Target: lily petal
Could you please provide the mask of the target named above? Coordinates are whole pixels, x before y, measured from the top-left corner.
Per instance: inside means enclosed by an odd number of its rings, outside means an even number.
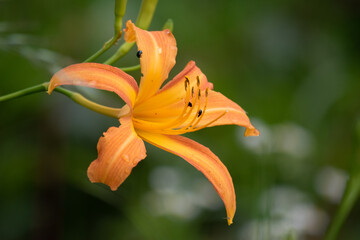
[[[156,146],[181,157],[203,173],[213,185],[215,189],[223,201],[226,207],[228,224],[232,224],[233,217],[235,213],[236,207],[235,193],[232,179],[227,169],[215,154],[211,152],[208,148],[190,139],[180,136],[171,136],[159,134],[154,134],[141,131],[137,131],[140,137],[146,141]]]
[[[187,132],[196,131],[205,127],[210,127],[220,125],[237,125],[246,127],[245,136],[258,136],[260,133],[251,123],[245,111],[238,105],[220,93],[212,90],[213,84],[208,82],[206,76],[202,73],[200,69],[196,67],[195,62],[190,61],[184,70],[168,83],[154,96],[134,108],[134,123],[136,128],[163,134],[178,135]],[[189,99],[189,103],[185,100],[190,88],[195,87],[201,91],[201,97],[198,97],[196,93]],[[185,82],[189,78],[189,84],[187,85],[188,91],[186,91]],[[199,87],[197,88],[197,77],[199,77],[200,83]],[[173,127],[166,123],[174,123]],[[181,115],[187,118],[182,117],[177,121]],[[164,130],[164,126],[169,128]],[[205,91],[206,87],[209,90]],[[175,124],[180,123],[180,125]]]
[[[156,31],[146,31],[137,27],[129,20],[126,25],[125,34],[124,38],[128,42],[136,41],[138,48],[142,53],[140,57],[141,71],[142,75],[140,83],[140,87],[137,102],[141,102],[147,99],[156,93],[159,89],[164,81],[168,78],[168,74],[175,64],[175,59],[177,52],[176,41],[170,30]]]
[[[114,191],[118,188],[129,175],[134,167],[143,159],[146,157],[146,151],[144,143],[138,136],[134,130],[132,123],[131,116],[120,118],[121,126],[117,128],[113,127],[109,128],[102,138],[101,136],[97,146],[98,154],[98,158],[92,162],[87,171],[90,182],[100,182],[109,186]]]
[[[138,87],[136,82],[133,77],[127,74],[121,70],[115,67],[108,65],[96,63],[81,63],[71,65],[55,73],[50,82],[48,90],[49,95],[57,86],[66,85],[74,85],[83,86],[105,90],[114,92],[122,98],[129,106],[133,106],[135,102],[136,96],[138,91]]]
[[[241,126],[246,127],[245,136],[257,136],[261,134],[251,123],[245,111],[238,105],[220,93],[215,91],[210,90],[208,94],[207,106],[205,110],[202,118],[195,128],[209,127],[221,125],[237,125]],[[220,116],[220,118],[213,122],[212,121],[219,117]],[[225,114],[222,116],[220,115]]]
[[[245,136],[257,136],[261,134],[251,123],[245,111],[238,105],[220,93],[209,89],[206,101],[206,96],[202,96],[201,99],[196,102],[197,106],[193,106],[191,107],[185,106],[189,114],[179,125],[166,125],[166,122],[173,122],[174,117],[179,116],[181,111],[184,109],[184,101],[180,100],[175,104],[170,105],[161,109],[154,109],[154,112],[136,113],[136,117],[134,117],[134,123],[136,128],[157,133],[160,133],[172,135],[178,135],[183,133],[196,131],[206,127],[209,127],[221,125],[237,125],[246,127]],[[167,130],[163,126],[168,126]],[[155,116],[152,116],[155,112]]]

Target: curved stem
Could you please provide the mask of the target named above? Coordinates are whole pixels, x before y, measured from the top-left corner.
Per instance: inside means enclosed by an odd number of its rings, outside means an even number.
[[[347,183],[345,191],[339,207],[326,232],[325,240],[333,240],[337,239],[338,234],[342,226],[354,205],[359,197],[360,193],[360,148],[355,149],[354,159],[355,158],[353,170]],[[360,139],[360,119],[357,124],[357,135],[355,141],[359,147]]]
[[[115,8],[114,15],[115,13],[114,31],[114,36],[121,32],[123,24],[122,25],[122,20],[125,14],[127,2],[127,0],[115,0]]]
[[[78,93],[59,87],[58,87],[53,90],[67,96],[75,102],[91,110],[101,114],[115,118],[119,118],[129,113],[129,109],[125,108],[113,108],[104,106],[96,103],[87,99],[82,95]],[[0,97],[0,102],[4,102],[7,101],[28,95],[39,92],[45,92],[48,90],[49,82],[47,82],[31,87],[12,93]]]
[[[112,108],[101,105],[87,99],[79,93],[73,92],[60,87],[58,87],[53,90],[67,96],[75,102],[91,110],[102,114],[110,117],[119,118],[126,115],[130,112],[128,108]],[[94,60],[107,50],[118,41],[122,34],[122,20],[126,10],[127,0],[115,0],[115,12],[114,35],[110,40],[105,43],[103,47],[94,54],[83,62],[90,62]],[[3,102],[39,92],[47,91],[50,83],[46,82],[41,84],[11,93],[4,96],[0,96],[0,102]],[[143,2],[138,19],[143,19],[143,15],[152,15],[146,19],[146,21],[151,21],[154,9],[158,0],[143,0]],[[126,54],[130,50],[134,43],[123,43],[119,50],[120,57]],[[130,71],[134,71],[139,69],[141,65],[131,66],[132,67],[123,68],[123,71],[129,72]],[[110,62],[115,61],[115,59],[109,58]],[[149,6],[153,6],[153,9],[149,8]],[[144,5],[146,10],[144,14]]]
[[[82,95],[79,93],[73,92],[63,88],[59,87],[58,87],[53,90],[67,96],[72,100],[77,103],[91,110],[109,117],[118,118],[121,112],[121,108],[112,108],[101,105],[87,99]]]
[[[116,43],[121,36],[121,34],[119,34],[114,36],[104,44],[102,48],[100,49],[95,53],[91,56],[85,60],[83,61],[86,62],[91,62],[93,61],[105,52],[112,46]]]
[[[337,239],[337,238],[339,231],[350,212],[350,211],[354,205],[359,196],[360,190],[360,174],[358,170],[356,173],[352,175],[348,181],[345,191],[345,192],[338,210],[331,222],[331,223],[326,234],[325,240],[333,240]]]
[[[134,42],[130,43],[128,42],[126,42],[122,44],[115,54],[110,57],[110,58],[103,62],[105,64],[111,65],[112,64],[127,54],[131,49],[134,45],[135,44]]]
[[[0,97],[0,102],[4,102],[7,101],[21,97],[35,93],[40,92],[47,91],[47,89],[48,83],[44,83],[31,87],[8,94]]]
[[[141,5],[139,13],[135,25],[140,28],[145,30],[149,28],[158,2],[158,0],[143,0]]]
[[[127,67],[120,68],[122,71],[127,72],[135,71],[140,69],[141,67],[141,66],[139,63],[138,65]]]
[[[94,54],[85,60],[84,62],[91,62],[93,61],[106,51],[112,46],[121,38],[122,32],[122,20],[126,10],[127,0],[115,0],[115,13],[114,32],[114,36],[104,44],[102,48],[100,49]]]

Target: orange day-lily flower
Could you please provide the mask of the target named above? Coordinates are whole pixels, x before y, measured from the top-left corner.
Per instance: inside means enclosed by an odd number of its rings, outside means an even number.
[[[59,85],[74,85],[85,86],[114,92],[122,98],[126,104],[119,112],[119,120],[121,124],[119,127],[110,127],[99,140],[97,147],[99,157],[91,163],[87,171],[90,182],[100,182],[110,186],[111,190],[115,191],[129,175],[132,170],[140,161],[146,157],[146,151],[143,140],[149,143],[181,157],[203,173],[213,185],[226,207],[228,223],[230,226],[236,209],[235,193],[232,179],[227,169],[215,154],[202,145],[192,140],[178,135],[218,125],[234,124],[246,127],[245,136],[259,136],[259,131],[253,127],[244,110],[239,106],[218,92],[213,91],[213,86],[192,60],[181,72],[160,89],[161,85],[167,78],[170,71],[175,64],[177,49],[175,38],[169,30],[157,31],[145,31],[135,26],[132,22],[128,20],[125,31],[125,41],[130,42],[136,41],[139,51],[142,76],[139,87],[133,77],[115,67],[96,63],[82,63],[69,66],[56,73],[51,79],[48,90],[49,94]]]

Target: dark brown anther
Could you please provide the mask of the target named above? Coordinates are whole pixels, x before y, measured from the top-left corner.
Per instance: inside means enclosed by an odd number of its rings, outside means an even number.
[[[139,50],[136,55],[139,59],[140,58],[142,54],[142,52],[143,51]]]
[[[189,84],[190,86],[190,82],[188,78],[189,77],[184,77],[186,78],[185,83],[185,89],[186,91]]]
[[[209,88],[206,88],[205,92],[205,96],[208,97]]]
[[[188,107],[192,107],[192,103],[190,102],[188,102]]]
[[[193,98],[194,92],[194,87],[192,87],[192,94],[191,92],[192,96]]]
[[[199,76],[196,77],[197,81],[197,85],[199,88],[200,84],[200,80]]]
[[[199,99],[201,96],[201,91],[199,90],[198,95]]]
[[[198,116],[196,117],[200,117],[202,113],[202,112],[201,108],[198,113]]]

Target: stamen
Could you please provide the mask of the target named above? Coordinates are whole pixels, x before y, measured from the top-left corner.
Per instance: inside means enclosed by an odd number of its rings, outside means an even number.
[[[196,115],[193,119],[188,125],[182,128],[178,129],[173,129],[173,131],[180,132],[182,132],[177,134],[179,134],[195,131],[201,128],[197,128],[196,127],[199,123],[205,114],[205,112],[207,108],[208,98],[207,99],[208,95],[209,88],[208,87],[205,91],[205,96],[206,96],[203,110],[200,109],[200,105],[202,104],[199,103],[197,111],[197,120],[194,124],[194,122],[196,118]],[[226,112],[225,112],[217,118],[209,123],[206,124],[206,127],[207,126],[217,120],[223,116]],[[204,127],[200,127],[202,128]]]
[[[179,116],[174,122],[169,125],[172,126],[182,119],[183,117],[183,116],[187,110],[187,107],[190,103],[191,105],[190,98],[190,92],[187,87],[187,85],[186,88],[187,92],[186,95],[185,104],[182,112]],[[189,81],[187,78],[185,81],[185,84],[186,86],[188,81],[189,83]]]
[[[177,126],[178,126],[182,124],[188,119],[191,114],[193,110],[193,108],[189,108],[191,109],[185,114],[186,111],[188,106],[191,105],[192,107],[192,103],[190,101],[190,91],[187,91],[187,95],[184,107],[182,112],[177,119],[163,127],[163,129],[169,127],[173,129],[173,130],[178,130],[183,128],[175,129],[173,128]],[[193,104],[196,105],[197,103],[197,99],[199,98],[193,98],[194,87],[192,87],[192,94]],[[197,89],[197,91],[200,91],[200,89]],[[197,113],[199,110],[200,109],[197,109]]]
[[[197,86],[200,87],[200,80],[199,76],[196,76],[197,82]]]
[[[179,129],[175,129],[162,131],[162,133],[164,133],[170,135],[174,135],[183,134],[185,133],[197,131],[207,127],[218,120],[225,115],[228,111],[228,109],[221,114],[219,116],[212,120],[200,127],[196,128],[193,127],[189,129],[183,129],[185,128]]]
[[[205,93],[206,98],[205,99],[205,103],[203,111],[201,117],[199,114],[198,118],[199,117],[198,119],[194,124],[192,128],[194,129],[198,124],[201,120],[205,114],[207,108],[208,98],[208,92],[209,88],[206,88]]]
[[[189,111],[184,115],[178,118],[178,120],[173,124],[171,125],[174,126],[178,126],[182,124],[188,119],[191,114],[193,110],[192,106]],[[197,103],[198,98],[195,98],[193,104],[196,105]],[[185,128],[189,127],[192,123],[192,122],[187,126]],[[189,105],[190,101],[188,101],[188,103],[185,107]],[[199,111],[199,107],[198,106],[197,112]],[[181,129],[183,128],[178,128]]]
[[[171,127],[176,126],[183,123],[188,117],[190,114],[192,110],[192,107],[191,110],[187,113],[186,114],[187,108],[190,105],[192,105],[190,101],[190,89],[186,86],[190,83],[188,79],[186,79],[185,82],[186,95],[185,99],[185,103],[182,111],[180,115],[174,120],[170,122],[157,125],[158,128],[165,129]],[[194,105],[196,102],[195,100]]]
[[[192,128],[192,125],[195,121],[197,117],[197,114],[195,114],[192,120],[184,127],[180,128],[181,129],[187,129]],[[196,100],[198,99],[199,101],[198,107],[197,108],[196,113],[199,113],[201,104],[201,100],[200,97],[198,98],[195,98],[194,105],[196,105]],[[198,91],[198,96],[201,90],[199,88]],[[188,116],[190,115],[189,113]]]
[[[190,86],[190,82],[187,76],[185,76],[185,80],[186,78],[185,83],[185,89],[186,91],[189,84]]]
[[[205,89],[205,93],[201,94],[200,83],[199,77],[197,77],[197,84],[192,87],[189,79],[186,75],[185,77],[184,84],[184,88],[186,92],[184,104],[181,114],[171,120],[164,122],[157,122],[159,123],[143,121],[142,120],[138,121],[135,120],[135,124],[141,126],[142,129],[147,128],[152,131],[162,133],[173,135],[182,134],[188,132],[193,132],[204,127],[196,128],[199,123],[205,114],[206,108],[207,108],[208,94],[209,88]],[[206,126],[217,120],[225,114],[225,113],[218,117],[214,120],[206,124]],[[205,95],[205,100],[200,98]],[[192,117],[189,119],[190,115]]]
[[[187,131],[190,132],[197,131],[202,129],[205,128],[218,120],[225,115],[228,111],[229,110],[225,110],[223,113],[216,118],[212,120],[204,125],[198,128],[194,128],[194,127],[190,130],[192,131]]]
[[[179,130],[188,128],[194,122],[196,118],[196,114],[195,113],[195,118],[185,127],[176,128],[176,126],[179,126],[185,122],[189,117],[191,115],[194,108],[191,107],[189,111],[184,115],[184,114],[186,110],[187,106],[191,105],[192,106],[196,106],[197,102],[198,99],[200,103],[200,98],[194,98],[194,87],[192,87],[191,91],[192,99],[193,103],[192,103],[189,101],[187,101],[185,106],[183,107],[185,108],[182,114],[168,127],[172,126],[170,131],[177,131]],[[197,109],[196,112],[198,112],[200,108],[200,104],[199,104]],[[196,90],[197,92],[201,91],[198,87]]]

